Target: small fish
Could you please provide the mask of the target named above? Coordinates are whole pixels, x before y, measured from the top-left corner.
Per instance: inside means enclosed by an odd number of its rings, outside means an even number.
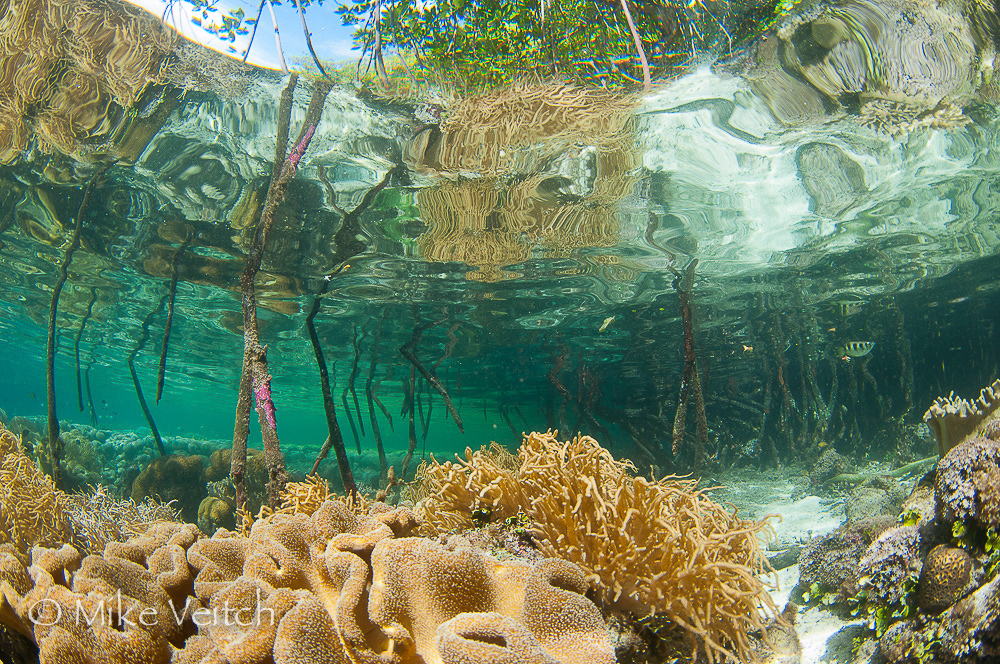
[[[876,342],[868,341],[851,341],[838,348],[837,353],[840,358],[848,361],[852,358],[859,358],[865,356],[870,353]]]
[[[842,317],[847,317],[852,316],[861,312],[865,303],[863,300],[852,300],[846,299],[844,300],[840,300],[836,302],[839,312]]]
[[[749,345],[744,343],[743,345],[742,343],[743,351],[746,352],[751,352],[754,350],[753,349],[752,345]]]
[[[598,330],[599,333],[603,333],[610,325],[615,320],[615,316],[609,316],[604,319],[601,325]]]
[[[36,399],[36,396],[34,392],[30,392],[29,395],[30,398],[32,399]]]

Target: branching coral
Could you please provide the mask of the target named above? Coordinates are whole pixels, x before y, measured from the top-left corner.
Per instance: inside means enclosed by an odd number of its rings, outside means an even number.
[[[282,502],[281,507],[282,511],[312,515],[331,497],[328,484],[319,476],[313,475],[300,482],[289,482],[281,494]]]
[[[70,513],[68,496],[56,488],[50,477],[41,472],[24,452],[19,439],[0,425],[0,506],[0,543],[11,543],[20,554],[25,554],[32,545],[57,546],[65,542],[81,545],[85,542],[74,530]]]
[[[584,436],[560,443],[552,432],[527,435],[519,451],[519,469],[504,468],[488,450],[466,451],[465,461],[432,463],[421,470],[424,498],[416,509],[426,534],[473,526],[472,510],[489,505],[495,520],[524,513],[533,525],[531,532],[543,553],[579,564],[607,603],[639,613],[659,612],[691,634],[693,657],[702,652],[712,662],[728,656],[746,658],[749,651],[748,631],[763,628],[763,612],[777,613],[759,575],[765,566],[757,537],[769,530],[765,522],[741,520],[695,489],[696,481],[668,478],[655,482],[634,476],[631,463],[617,461],[592,438]]]
[[[100,486],[84,493],[67,494],[57,489],[50,478],[39,470],[22,449],[19,439],[0,425],[0,539],[0,543],[10,543],[19,554],[26,555],[32,546],[58,546],[67,542],[83,552],[102,551],[107,543],[121,541],[145,531],[150,524],[163,520],[176,521],[176,513],[169,505],[148,499],[138,503],[113,498]]]
[[[145,532],[153,524],[161,522],[179,522],[179,513],[170,503],[166,503],[150,498],[137,502],[130,499],[119,499],[111,496],[103,486],[98,485],[85,492],[69,494],[67,509],[73,524],[74,531],[87,542],[84,550],[91,552],[101,552],[108,542],[121,542]]]

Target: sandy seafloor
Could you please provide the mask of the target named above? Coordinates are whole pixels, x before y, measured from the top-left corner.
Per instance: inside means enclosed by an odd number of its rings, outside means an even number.
[[[809,486],[809,478],[801,468],[788,467],[779,469],[733,471],[705,477],[701,486],[723,486],[710,492],[713,499],[724,504],[730,503],[739,509],[739,515],[744,518],[762,518],[770,514],[779,515],[780,519],[770,519],[776,536],[767,546],[768,558],[797,545],[803,545],[813,538],[829,533],[841,525],[845,519],[844,498],[814,496]],[[823,606],[806,606],[799,604],[795,627],[802,647],[801,664],[837,663],[846,664],[850,662],[854,637],[866,634],[862,619],[847,621]],[[778,570],[778,587],[770,593],[779,610],[785,607],[799,579],[798,564]],[[913,479],[903,482],[910,489]]]

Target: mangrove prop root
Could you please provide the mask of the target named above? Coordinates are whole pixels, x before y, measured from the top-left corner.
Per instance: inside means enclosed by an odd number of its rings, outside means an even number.
[[[372,390],[372,398],[376,406],[379,408],[390,425],[390,430],[394,432],[394,425],[392,416],[388,409],[378,397],[378,390],[380,387],[383,379],[381,378],[374,382]],[[390,366],[389,371],[389,377],[391,378],[392,369]]]
[[[163,310],[166,296],[160,299],[158,307],[147,315],[142,324],[140,340],[129,355],[127,361],[138,401],[155,441],[158,452],[162,456],[167,456],[160,434],[144,397],[134,364],[135,357],[145,346],[149,339],[149,328],[152,318]]]
[[[416,393],[415,401],[419,419],[421,426],[423,439],[426,440],[429,423],[429,417],[426,421],[423,405],[422,390]],[[485,419],[485,405],[484,407],[484,421]],[[416,368],[411,366],[414,370]]]
[[[250,391],[251,377],[248,368],[248,359],[244,353],[234,428],[234,436],[231,460],[231,480],[234,486],[237,510],[246,510],[247,500],[245,485],[245,473],[247,458],[247,438],[249,430],[249,416],[251,401]]]
[[[354,360],[351,373],[349,377],[347,386],[352,396],[354,404],[361,436],[366,436],[365,429],[360,409],[359,401],[357,396],[355,384],[359,371],[360,353],[360,343],[357,324],[354,324],[354,334],[352,343],[354,351]],[[361,340],[367,335],[363,329]],[[357,452],[360,454],[360,445]]]
[[[572,400],[572,397],[568,390],[559,380],[558,376],[565,365],[569,350],[564,347],[562,353],[556,357],[552,368],[547,375],[548,379],[560,394],[564,403]]]
[[[237,509],[246,509],[247,497],[245,487],[245,473],[247,449],[246,442],[249,431],[249,413],[251,405],[251,378],[248,352],[245,346],[234,426],[233,449],[231,459],[231,479],[234,485]],[[291,108],[298,79],[297,74],[292,74],[280,97],[279,106],[274,166],[268,192],[269,201],[271,189],[281,174],[278,165],[285,163],[289,130]],[[282,71],[287,72],[280,48],[278,57],[282,57]],[[262,0],[261,10],[266,3],[275,18],[270,5]],[[275,23],[275,30],[277,39],[277,27]],[[244,320],[247,315],[244,308]]]
[[[374,376],[378,360],[378,347],[381,339],[382,329],[385,317],[385,309],[377,324],[374,338],[371,348],[371,353],[365,387],[366,400],[373,434],[376,444],[380,468],[380,481],[384,482],[388,476],[388,466],[374,404],[373,386]]]
[[[502,418],[515,436],[519,436],[521,434],[513,424],[509,416],[508,412],[508,408],[505,404],[501,403],[498,408]]]
[[[241,301],[244,329],[244,356],[238,401],[231,472],[235,485],[237,480],[236,470],[245,470],[246,444],[245,434],[240,441],[242,414],[249,416],[250,394],[252,390],[260,425],[269,478],[267,486],[268,504],[275,509],[280,505],[282,492],[287,482],[287,472],[276,430],[276,411],[271,392],[271,376],[268,370],[267,347],[260,344],[257,321],[255,295],[255,279],[260,267],[277,206],[283,201],[289,184],[296,174],[298,166],[316,130],[330,86],[323,81],[314,82],[313,94],[299,136],[283,164],[275,163],[275,170],[280,173],[272,179],[251,244],[246,265],[241,277]],[[298,78],[293,74],[282,96],[281,110],[288,114],[280,116],[278,136],[287,135],[291,103],[285,104],[285,100],[293,93]],[[276,149],[276,156],[283,151],[280,145]],[[243,483],[242,471],[238,479]],[[237,464],[243,464],[243,469],[238,469]]]
[[[424,444],[424,451],[421,456],[426,457],[425,448],[433,413],[434,402],[430,384],[424,381],[423,385],[425,386],[427,397],[426,419],[422,421],[422,440]],[[425,414],[421,404],[419,412],[422,416]]]
[[[91,317],[96,298],[96,288],[91,287],[91,294],[86,313],[81,322],[80,327],[76,336],[74,347],[75,363],[77,388],[78,396],[78,406],[79,412],[84,412],[83,398],[83,394],[80,365],[80,346],[81,340],[88,322]]]
[[[320,72],[328,81],[333,82],[333,80],[326,72],[321,62],[318,58],[311,41],[311,32],[308,27],[302,5],[302,0],[292,0],[296,7],[300,17],[304,36],[308,49],[312,57],[314,63]]]
[[[98,427],[98,417],[93,402],[89,378],[89,374],[93,360],[93,356],[92,354],[86,368],[84,371],[84,384],[86,391],[91,422],[94,427]]]
[[[88,183],[76,216],[72,240],[66,250],[60,266],[60,273],[53,290],[50,305],[47,335],[46,362],[46,395],[47,399],[48,453],[51,464],[51,476],[56,487],[61,489],[60,466],[62,443],[59,435],[60,429],[56,411],[54,375],[55,341],[55,329],[58,312],[58,302],[61,291],[68,277],[68,271],[74,252],[79,248],[83,217],[86,212],[93,190],[97,182],[115,162],[112,161],[105,165]]]
[[[419,371],[421,375],[442,397],[449,413],[455,422],[460,432],[464,433],[464,427],[460,416],[444,386],[436,376],[419,362],[413,351],[421,336],[424,329],[442,322],[443,319],[421,326],[415,327],[411,340],[399,349],[400,353]]]
[[[898,353],[900,364],[900,381],[903,394],[905,413],[909,413],[914,406],[913,394],[915,387],[911,346],[902,310],[896,309],[898,348]]]
[[[335,451],[338,467],[344,487],[345,493],[356,498],[357,488],[348,459],[334,405],[328,369],[315,327],[314,319],[320,308],[323,300],[317,295],[306,319],[306,327],[314,352],[320,376],[321,389],[328,428],[328,436],[316,458],[309,474],[315,475],[321,462],[327,455],[332,447]],[[329,285],[330,279],[325,279],[319,295],[325,294]],[[331,278],[341,271],[342,265],[330,275]]]
[[[341,394],[342,405],[347,416],[348,420],[356,446],[356,450],[359,455],[361,454],[360,438],[347,399],[348,388],[345,387]]]
[[[293,73],[290,78],[280,97],[278,115],[279,119],[276,136],[274,165],[269,186],[273,186],[281,174],[282,168],[278,165],[283,165],[287,156],[287,149],[290,127],[290,117],[294,96],[294,92],[297,86],[298,75]]]
[[[698,260],[693,258],[688,265],[683,276],[678,271],[674,270],[673,286],[678,295],[682,316],[685,364],[683,370],[681,391],[673,428],[672,453],[677,456],[684,433],[689,396],[693,396],[695,401],[697,428],[697,445],[695,449],[695,468],[700,467],[704,454],[704,446],[707,441],[707,422],[696,357],[694,347],[693,318],[690,295],[694,280]]]
[[[406,401],[408,405],[407,411],[408,417],[408,446],[406,454],[401,465],[401,479],[406,482],[408,468],[417,444],[415,425],[415,410],[413,406],[415,395],[415,389],[416,385],[415,380],[416,372],[415,367],[411,367],[408,388],[406,392]]]
[[[430,369],[435,370],[440,366],[442,362],[451,357],[458,340],[457,336],[453,333],[460,327],[460,323],[456,322],[446,330],[448,341],[445,346],[444,352],[440,358],[434,362],[434,363]]]
[[[413,405],[412,400],[408,398],[403,398],[400,410],[400,416],[406,416],[410,409]],[[409,386],[408,378],[404,376],[401,380],[401,390],[404,395],[408,394]]]
[[[170,284],[166,320],[161,345],[157,378],[156,403],[158,404],[161,399],[165,375],[167,353],[174,311],[178,274],[177,262],[187,246],[189,240],[185,239],[173,256],[171,264],[172,275]]]
[[[307,326],[312,325],[312,319],[318,311],[322,297],[326,292],[333,277],[349,267],[347,261],[368,247],[361,239],[360,225],[359,221],[361,213],[370,207],[378,193],[387,186],[396,168],[390,169],[379,183],[370,189],[356,208],[349,213],[337,206],[335,193],[327,178],[322,165],[318,165],[317,170],[330,198],[329,204],[342,216],[342,222],[334,238],[335,253],[333,259],[336,269],[326,277],[321,292],[317,295],[311,315],[307,320]],[[324,404],[328,414],[328,426],[330,433],[322,451],[314,465],[313,474],[315,474],[318,464],[329,450],[330,445],[335,446],[342,477],[347,464],[346,451],[343,447],[343,441],[332,400],[328,404],[324,396]],[[355,360],[348,386],[342,391],[341,398],[344,410],[349,422],[358,454],[361,453],[360,439],[346,397],[348,390],[353,392],[356,407],[358,407],[356,394],[352,388],[357,375],[359,348],[357,340],[357,328],[355,327],[354,347],[355,351]],[[310,329],[310,334],[321,370],[325,372],[325,365],[314,329]],[[328,385],[328,377],[323,379]]]

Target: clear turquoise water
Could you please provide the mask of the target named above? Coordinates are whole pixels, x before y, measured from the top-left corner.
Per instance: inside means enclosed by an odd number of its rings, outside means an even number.
[[[262,343],[267,343],[281,442],[301,473],[328,431],[304,318],[331,271],[342,210],[351,211],[396,166],[386,188],[355,218],[362,249],[332,281],[315,323],[332,373],[339,420],[349,450],[355,443],[340,401],[359,347],[357,387],[368,450],[374,446],[365,395],[369,369],[395,426],[377,414],[386,448],[404,450],[408,440],[401,408],[410,367],[399,351],[419,325],[441,321],[425,330],[415,352],[445,383],[466,423],[463,435],[419,379],[425,407],[434,402],[426,448],[442,456],[494,440],[515,446],[520,431],[553,428],[592,434],[621,455],[682,472],[692,460],[669,452],[684,363],[684,333],[674,271],[699,260],[693,287],[694,340],[705,396],[711,464],[765,466],[808,459],[828,445],[858,456],[885,457],[900,453],[887,432],[893,423],[917,424],[933,397],[953,391],[971,397],[997,376],[996,330],[999,280],[997,121],[980,105],[961,122],[928,124],[895,135],[874,129],[849,105],[796,124],[779,121],[774,101],[737,56],[735,62],[701,66],[641,97],[628,121],[630,144],[620,155],[585,137],[506,150],[489,169],[432,164],[422,137],[442,134],[419,104],[362,101],[351,85],[334,88],[299,173],[278,212],[257,284]],[[270,174],[281,76],[260,72],[243,99],[205,91],[187,95],[133,165],[115,165],[95,188],[59,307],[55,377],[58,417],[65,423],[92,423],[88,404],[79,412],[74,345],[93,291],[97,297],[80,344],[81,365],[89,374],[97,426],[117,430],[145,430],[125,360],[132,351],[146,398],[152,405],[172,260],[179,276],[164,395],[151,411],[162,434],[230,444],[243,344],[238,289],[250,235],[237,211]],[[0,406],[10,416],[43,417],[45,406],[45,327],[52,288],[92,164],[31,149],[0,170]],[[464,127],[445,127],[443,142],[469,164],[499,146],[462,145]],[[303,82],[294,98],[293,135],[304,114],[310,87]],[[841,349],[853,342],[875,342],[870,354],[852,358]],[[690,410],[684,448],[694,443],[695,414]],[[139,349],[144,320],[150,337]],[[185,234],[194,240],[178,254]]]

